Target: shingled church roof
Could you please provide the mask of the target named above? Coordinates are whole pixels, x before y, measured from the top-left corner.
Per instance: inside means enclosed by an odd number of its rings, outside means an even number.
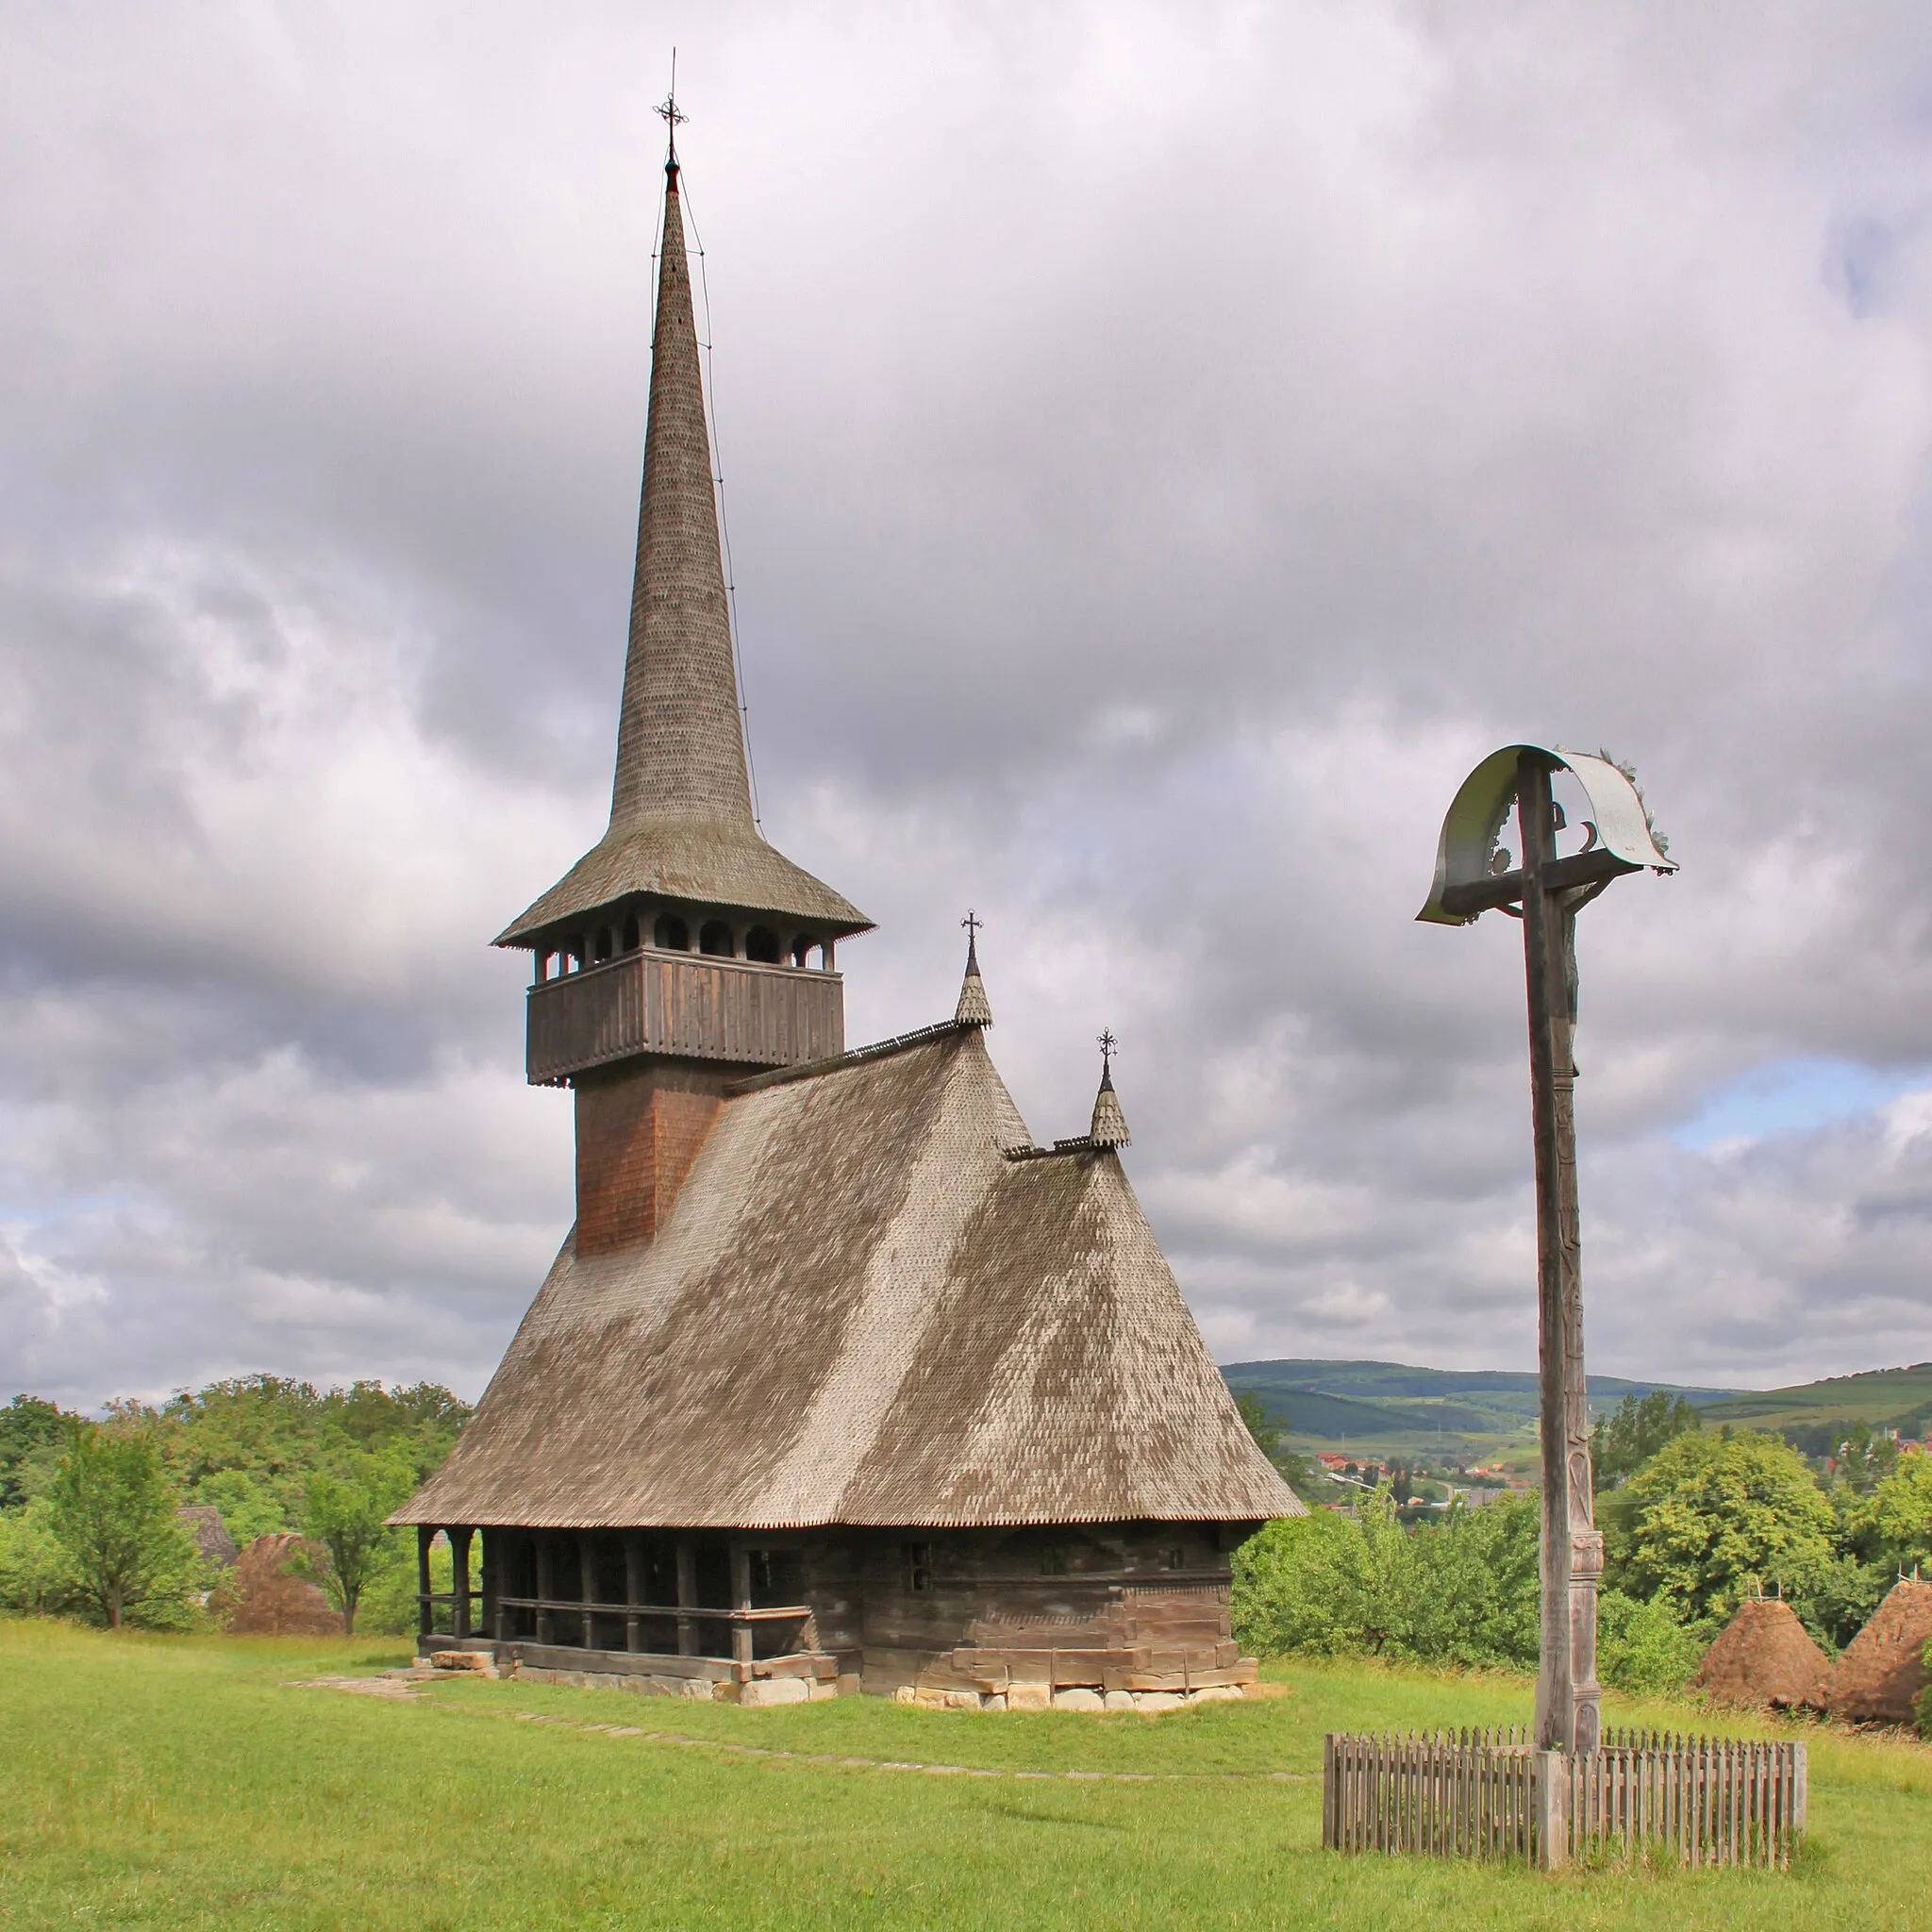
[[[816,925],[835,938],[867,929],[872,923],[845,898],[786,858],[758,835],[752,811],[675,159],[669,163],[634,588],[609,825],[599,843],[497,938],[497,945],[531,945],[567,921],[640,893],[779,914]]]
[[[892,1048],[748,1081],[724,1105],[665,1229],[652,1244],[580,1260],[568,1240],[454,1454],[397,1521],[572,1527],[985,1526],[1135,1520],[1251,1521],[1305,1511],[1254,1443],[1205,1347],[1114,1150],[1085,1140],[1036,1150],[974,1024],[948,1024]]]

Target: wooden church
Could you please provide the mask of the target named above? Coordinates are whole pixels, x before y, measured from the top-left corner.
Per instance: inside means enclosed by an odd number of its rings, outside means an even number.
[[[603,839],[495,941],[535,956],[527,1009],[527,1078],[575,1091],[576,1222],[453,1455],[394,1521],[418,1525],[423,1650],[491,1650],[500,1668],[634,1681],[637,1688],[763,1704],[860,1690],[1012,1707],[1202,1691],[1253,1678],[1230,1634],[1230,1552],[1265,1519],[1303,1511],[1236,1413],[1122,1167],[1126,1124],[1106,1074],[1088,1136],[1036,1146],[988,1055],[989,1007],[973,943],[955,1016],[907,1037],[846,1051],[837,943],[871,926],[858,908],[765,842],[751,810],[674,148],[667,174],[641,509],[610,820]],[[454,1589],[431,1592],[430,1546],[440,1529],[455,1551]]]

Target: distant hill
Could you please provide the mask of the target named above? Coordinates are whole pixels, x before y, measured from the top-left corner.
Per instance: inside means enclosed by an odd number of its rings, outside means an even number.
[[[1785,1389],[1736,1395],[1703,1411],[1708,1424],[1729,1424],[1780,1433],[1810,1455],[1831,1454],[1848,1425],[1862,1422],[1872,1428],[1893,1427],[1905,1436],[1923,1437],[1932,1428],[1932,1362],[1826,1379]]]
[[[1228,1364],[1222,1372],[1230,1390],[1257,1396],[1297,1449],[1344,1451],[1369,1457],[1521,1458],[1532,1453],[1538,1397],[1536,1376],[1524,1372],[1454,1372],[1377,1361],[1290,1358]],[[1737,1391],[1594,1375],[1588,1381],[1592,1407],[1600,1410],[1661,1389],[1697,1406],[1707,1426],[1733,1425],[1781,1433],[1808,1455],[1829,1454],[1849,1425],[1858,1423],[1918,1437],[1932,1431],[1932,1362],[1761,1391]]]
[[[1287,1429],[1291,1443],[1302,1449],[1338,1450],[1378,1457],[1398,1456],[1461,1459],[1521,1453],[1531,1446],[1538,1404],[1537,1379],[1533,1374],[1502,1371],[1451,1372],[1387,1362],[1289,1358],[1225,1365],[1223,1377],[1235,1393],[1252,1392]],[[1662,1388],[1713,1412],[1717,1405],[1757,1398],[1741,1391],[1591,1376],[1589,1385],[1592,1405],[1604,1408]]]

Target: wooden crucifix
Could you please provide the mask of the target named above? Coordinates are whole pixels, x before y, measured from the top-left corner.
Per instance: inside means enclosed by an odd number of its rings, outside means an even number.
[[[1594,1527],[1575,1158],[1573,1039],[1577,1010],[1575,914],[1618,876],[1646,868],[1672,873],[1628,771],[1604,757],[1514,744],[1491,755],[1464,782],[1444,821],[1432,892],[1420,920],[1461,925],[1494,908],[1521,917],[1524,941],[1538,1233],[1539,1377],[1542,1491],[1541,1558],[1541,1624],[1535,1733],[1540,1748],[1592,1753],[1600,1741],[1600,1693],[1595,1671],[1597,1598],[1604,1540]],[[1557,771],[1569,771],[1580,781],[1592,811],[1582,850],[1559,857],[1556,834],[1566,827],[1551,784]],[[1514,869],[1497,841],[1513,802],[1523,861]]]

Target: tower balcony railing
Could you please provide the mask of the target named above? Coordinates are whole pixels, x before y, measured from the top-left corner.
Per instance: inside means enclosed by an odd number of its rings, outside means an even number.
[[[530,1084],[561,1084],[579,1072],[645,1053],[774,1067],[796,1065],[839,1055],[844,1050],[841,974],[832,972],[641,946],[589,968],[529,989],[525,1072]]]

